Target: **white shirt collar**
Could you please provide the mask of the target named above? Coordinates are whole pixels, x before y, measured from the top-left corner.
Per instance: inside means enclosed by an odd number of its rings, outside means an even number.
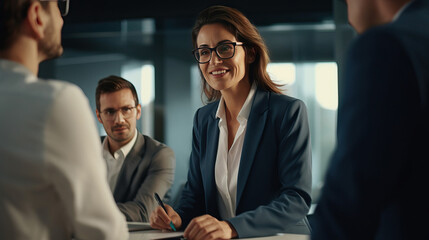
[[[405,10],[413,1],[410,1],[405,4],[404,5],[401,9],[397,12],[392,20],[392,22],[397,20],[402,14]]]
[[[125,159],[127,155],[128,155],[135,143],[138,135],[137,129],[135,129],[135,133],[133,139],[129,142],[123,146],[115,152],[113,157],[114,157],[116,160],[119,155],[119,151],[124,157]],[[107,138],[109,137],[106,137],[103,142],[103,149],[108,152],[110,153],[109,150],[108,146],[108,142]]]
[[[248,95],[237,117],[237,121],[241,124],[242,124],[242,122],[248,119],[250,112],[252,104],[253,96],[255,95],[256,89],[256,85],[257,84],[253,83],[250,90]],[[225,119],[225,106],[223,97],[221,97],[216,114],[216,118]]]

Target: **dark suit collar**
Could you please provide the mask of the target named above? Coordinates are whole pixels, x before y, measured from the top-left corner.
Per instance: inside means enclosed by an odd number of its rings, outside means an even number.
[[[217,198],[217,189],[215,181],[215,174],[214,176],[215,168],[215,164],[217,156],[218,145],[219,139],[219,130],[218,126],[219,120],[215,116],[217,107],[213,109],[215,110],[209,115],[213,116],[208,118],[208,123],[207,134],[205,135],[207,139],[206,143],[206,147],[205,156],[201,156],[201,166],[203,179],[203,183],[205,190],[205,198],[208,214],[212,215],[215,217],[219,217],[218,211]]]
[[[117,180],[117,183],[114,192],[114,197],[117,202],[121,200],[128,191],[128,183],[130,183],[132,178],[134,174],[133,174],[140,162],[144,158],[140,157],[143,156],[146,149],[145,146],[145,138],[141,133],[137,131],[137,138],[135,143],[126,157]]]
[[[237,187],[236,206],[238,206],[248,178],[258,147],[260,141],[262,137],[266,123],[269,106],[269,101],[270,93],[259,89],[257,89],[252,106],[247,125],[246,135],[244,140],[239,170],[237,183]]]
[[[145,139],[143,135],[138,131],[136,131],[137,135],[137,137],[136,141],[134,145],[131,149],[126,158],[134,158],[141,155],[142,151],[144,151]]]
[[[256,153],[256,151],[263,134],[268,113],[270,93],[257,88],[255,93],[247,125],[246,135],[245,135],[241,157],[237,183],[237,197],[236,206],[238,206],[239,202],[247,181]],[[211,189],[213,191],[206,192],[206,197],[207,205],[210,206],[217,207],[216,201],[217,201],[216,195],[217,193],[214,172],[215,165],[219,140],[219,126],[218,128],[219,119],[216,119],[216,112],[219,101],[217,101],[210,104],[214,104],[208,120],[207,141],[206,160],[201,162],[203,178],[208,181],[204,181],[204,186],[207,190]]]
[[[257,88],[253,101],[247,125],[247,128],[242,151],[237,183],[237,197],[236,206],[238,205],[253,163],[256,153],[257,147],[260,141],[265,127],[269,105],[269,101],[270,93]],[[203,183],[206,190],[205,193],[207,207],[210,206],[211,210],[217,209],[217,190],[214,172],[219,140],[219,130],[218,125],[219,119],[216,118],[216,112],[219,101],[217,101],[212,103],[210,116],[208,120],[206,155],[202,159],[201,166],[203,178]]]
[[[426,12],[429,8],[429,0],[413,0],[405,4],[404,6],[406,7],[403,9],[403,11],[398,17],[396,20],[400,19],[400,18],[409,14],[413,15],[414,11],[427,9],[426,10]]]
[[[269,106],[269,102],[270,92],[265,91],[259,88],[257,88],[253,102],[251,112],[253,112],[261,114],[268,110]],[[250,119],[250,114],[249,117]]]

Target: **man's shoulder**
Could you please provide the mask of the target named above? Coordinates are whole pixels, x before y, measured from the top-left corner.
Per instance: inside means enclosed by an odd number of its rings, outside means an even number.
[[[375,48],[379,48],[379,46],[392,47],[393,44],[401,48],[411,48],[420,47],[420,45],[426,45],[429,38],[429,31],[427,31],[427,26],[429,23],[429,17],[426,13],[429,9],[427,5],[424,7],[418,5],[418,3],[422,3],[424,1],[414,1],[401,15],[398,19],[389,23],[373,27],[356,37],[353,44],[358,51],[364,49]],[[425,40],[424,44],[421,40]]]
[[[396,38],[397,32],[395,28],[390,25],[383,25],[381,26],[377,26],[372,28],[357,36],[354,41],[353,44],[361,45],[366,45],[370,46],[378,42],[382,43],[387,40],[390,39]]]
[[[169,161],[172,160],[174,161],[175,156],[174,152],[170,147],[163,143],[149,136],[145,135],[144,135],[139,132],[139,137],[138,135],[137,141],[134,147],[135,148],[137,147],[141,149],[134,149],[142,153],[146,156],[151,156],[152,160],[155,156],[160,159],[164,159]],[[144,142],[142,146],[142,141],[139,139],[140,137],[144,138]]]
[[[161,142],[149,136],[143,134],[139,132],[137,133],[142,136],[144,139],[144,144],[145,144],[147,149],[156,150],[156,151],[165,150],[171,150],[171,148],[164,143]]]
[[[77,90],[75,89],[81,90],[78,86],[73,83],[61,80],[53,79],[47,79],[39,78],[37,83],[40,85],[47,87],[49,87],[56,90],[67,89],[68,89]]]
[[[352,65],[356,64],[360,65],[365,63],[365,64],[369,61],[376,61],[377,57],[379,61],[384,62],[383,59],[388,59],[392,56],[396,55],[399,53],[403,54],[404,48],[404,44],[398,37],[397,31],[390,26],[382,26],[374,27],[357,36],[351,43],[348,49],[347,54],[347,61],[348,65],[352,64]]]
[[[71,104],[76,102],[80,102],[79,99],[87,99],[81,88],[76,85],[72,83],[58,80],[53,80],[49,79],[49,80],[40,79],[40,80],[28,87],[34,90],[34,92],[38,92],[39,96],[43,98],[47,98],[56,99],[60,98],[65,99],[69,99],[62,101],[66,103]]]
[[[362,63],[366,61],[374,61],[377,57],[381,63],[391,59],[395,59],[403,61],[408,61],[407,58],[417,59],[422,58],[425,63],[428,56],[429,48],[427,44],[429,41],[429,31],[421,29],[421,25],[428,25],[421,22],[415,26],[406,21],[399,19],[398,21],[372,28],[355,38],[348,51],[348,60],[352,62]],[[429,24],[429,18],[427,23]]]

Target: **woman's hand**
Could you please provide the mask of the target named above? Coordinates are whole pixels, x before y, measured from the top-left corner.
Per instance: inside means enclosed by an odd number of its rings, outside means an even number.
[[[176,229],[178,229],[181,227],[182,223],[181,217],[177,214],[172,207],[167,204],[164,204],[165,207],[167,211],[167,213],[165,212],[163,208],[159,206],[151,213],[149,221],[152,228],[156,229],[160,229],[173,230],[170,226],[170,221],[172,221]]]
[[[209,215],[205,215],[194,218],[187,227],[184,232],[184,237],[189,240],[193,240],[196,239],[200,240],[223,239],[229,239],[237,237],[237,233],[232,225],[225,221],[220,221],[213,217]]]

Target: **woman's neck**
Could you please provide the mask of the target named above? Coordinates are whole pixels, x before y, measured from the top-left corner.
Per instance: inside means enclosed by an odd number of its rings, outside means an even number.
[[[229,116],[233,119],[236,119],[248,95],[251,88],[249,81],[243,79],[243,80],[239,82],[236,86],[222,91],[222,96],[225,102],[225,110]]]

